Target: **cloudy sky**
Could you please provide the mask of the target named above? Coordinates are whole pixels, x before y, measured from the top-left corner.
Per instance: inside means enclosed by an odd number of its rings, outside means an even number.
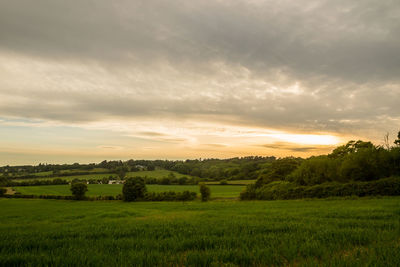
[[[400,0],[282,0],[278,1],[248,0],[177,0],[173,1],[91,0],[68,1],[62,0],[0,0],[0,164],[35,164],[41,162],[96,162],[106,159],[166,159],[203,158],[216,157],[223,158],[249,155],[306,156],[327,153],[337,145],[356,138],[368,139],[380,144],[386,131],[393,137],[400,128]]]

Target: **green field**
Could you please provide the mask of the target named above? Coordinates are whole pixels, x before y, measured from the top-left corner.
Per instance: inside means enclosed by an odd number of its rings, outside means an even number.
[[[48,185],[44,186],[27,186],[13,187],[14,190],[22,194],[45,195],[71,195],[70,185]],[[239,197],[240,192],[242,192],[245,186],[241,186],[233,185],[232,186],[226,185],[222,186],[218,185],[210,185],[211,193],[211,198],[234,198]],[[122,185],[115,185],[89,184],[88,187],[88,191],[86,195],[91,196],[100,196],[110,195],[115,196],[122,193]],[[199,185],[146,185],[148,191],[153,192],[175,191],[178,192],[186,191],[191,191],[199,193]]]
[[[155,170],[153,171],[146,171],[128,172],[125,177],[133,177],[137,176],[144,177],[160,179],[164,177],[166,177],[171,173],[173,173],[176,177],[180,177],[184,176],[189,178],[193,176],[188,175],[184,175],[173,171],[163,170]],[[40,180],[51,180],[59,178],[64,180],[71,181],[74,179],[81,179],[85,180],[94,179],[98,179],[107,178],[111,176],[115,178],[117,177],[117,175],[112,173],[105,173],[101,174],[94,172],[92,173],[94,174],[80,175],[65,176],[53,177],[40,177]],[[30,178],[26,179],[13,179],[16,181],[27,181],[36,180],[39,178]],[[100,169],[103,170],[105,169]]]
[[[400,259],[400,197],[389,198],[377,199],[249,202],[232,201],[194,202],[183,203],[177,202],[150,202],[126,203],[118,201],[72,201],[52,200],[0,199],[0,266],[26,265],[33,266],[41,265],[86,266],[264,266],[268,265],[315,266],[398,266]]]

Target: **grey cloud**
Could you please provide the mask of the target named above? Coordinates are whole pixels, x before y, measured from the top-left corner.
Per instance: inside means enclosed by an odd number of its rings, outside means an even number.
[[[385,132],[400,126],[400,22],[400,2],[372,0],[358,1],[335,0],[311,1],[149,1],[91,1],[18,0],[0,2],[0,53],[23,55],[33,60],[71,63],[86,66],[87,71],[67,78],[70,85],[64,88],[57,77],[66,73],[47,73],[37,77],[39,85],[30,84],[25,86],[39,86],[38,90],[27,90],[4,79],[0,79],[0,96],[12,96],[22,100],[0,102],[0,115],[71,122],[83,122],[101,120],[107,118],[143,118],[147,117],[194,118],[274,128],[288,128],[300,131],[327,131],[359,133],[372,131]],[[280,92],[280,89],[298,82],[303,91],[297,94]],[[95,79],[106,76],[120,82],[102,85],[103,81]],[[278,92],[264,93],[273,86],[278,87]]]
[[[44,0],[34,1],[20,0],[18,1],[3,1],[0,5],[0,27],[1,37],[0,48],[8,50],[57,58],[79,60],[86,59],[115,64],[145,64],[150,62],[166,60],[179,68],[182,63],[186,68],[188,63],[195,67],[217,60],[244,66],[260,75],[272,69],[282,69],[298,79],[320,75],[358,82],[374,80],[398,80],[400,72],[400,28],[398,20],[400,13],[400,3],[396,1],[335,1],[331,0],[319,1],[212,1],[104,1],[62,1]]]

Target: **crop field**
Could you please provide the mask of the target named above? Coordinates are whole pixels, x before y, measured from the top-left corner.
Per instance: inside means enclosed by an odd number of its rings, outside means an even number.
[[[291,201],[255,201],[251,202],[229,201],[214,201],[203,203],[198,201],[185,203],[175,202],[146,202],[126,203],[118,201],[81,201],[10,199],[0,199],[0,266],[24,265],[115,266],[261,266],[269,265],[316,266],[397,266],[400,261],[400,197],[391,198],[374,199]]]
[[[13,187],[14,190],[22,194],[45,195],[71,195],[70,185],[48,185],[44,186],[25,186]],[[210,185],[211,193],[211,198],[234,198],[239,197],[240,192],[242,192],[245,186],[231,185]],[[110,195],[115,196],[122,193],[122,185],[94,184],[90,184],[88,187],[88,191],[85,195],[92,196],[100,196]],[[174,192],[190,191],[199,193],[199,185],[146,185],[148,191],[153,192],[176,191]]]
[[[173,173],[176,177],[180,177],[184,176],[189,178],[193,176],[180,174],[178,173],[173,171],[163,170],[155,170],[153,171],[144,171],[128,172],[125,177],[133,177],[137,176],[144,177],[160,179],[164,177],[166,177],[171,173]],[[85,180],[94,179],[98,179],[107,178],[111,176],[117,179],[117,175],[113,173],[99,173],[93,172],[93,174],[81,175],[62,176],[58,177],[40,177],[40,180],[53,180],[59,178],[64,180],[71,181],[74,179],[81,179]],[[30,178],[26,179],[15,179],[15,181],[29,181],[39,179],[37,178]]]

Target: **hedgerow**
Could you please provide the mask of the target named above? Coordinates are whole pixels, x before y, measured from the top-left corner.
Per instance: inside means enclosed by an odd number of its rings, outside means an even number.
[[[284,181],[280,181],[272,182],[261,187],[257,188],[254,184],[250,185],[241,193],[240,198],[242,200],[248,200],[252,199],[265,200],[291,199],[312,198],[340,197],[347,196],[373,196],[382,195],[391,196],[400,195],[400,177],[391,177],[383,179],[367,182],[360,182],[338,183],[337,182],[325,183],[312,186],[300,186],[290,182]]]

